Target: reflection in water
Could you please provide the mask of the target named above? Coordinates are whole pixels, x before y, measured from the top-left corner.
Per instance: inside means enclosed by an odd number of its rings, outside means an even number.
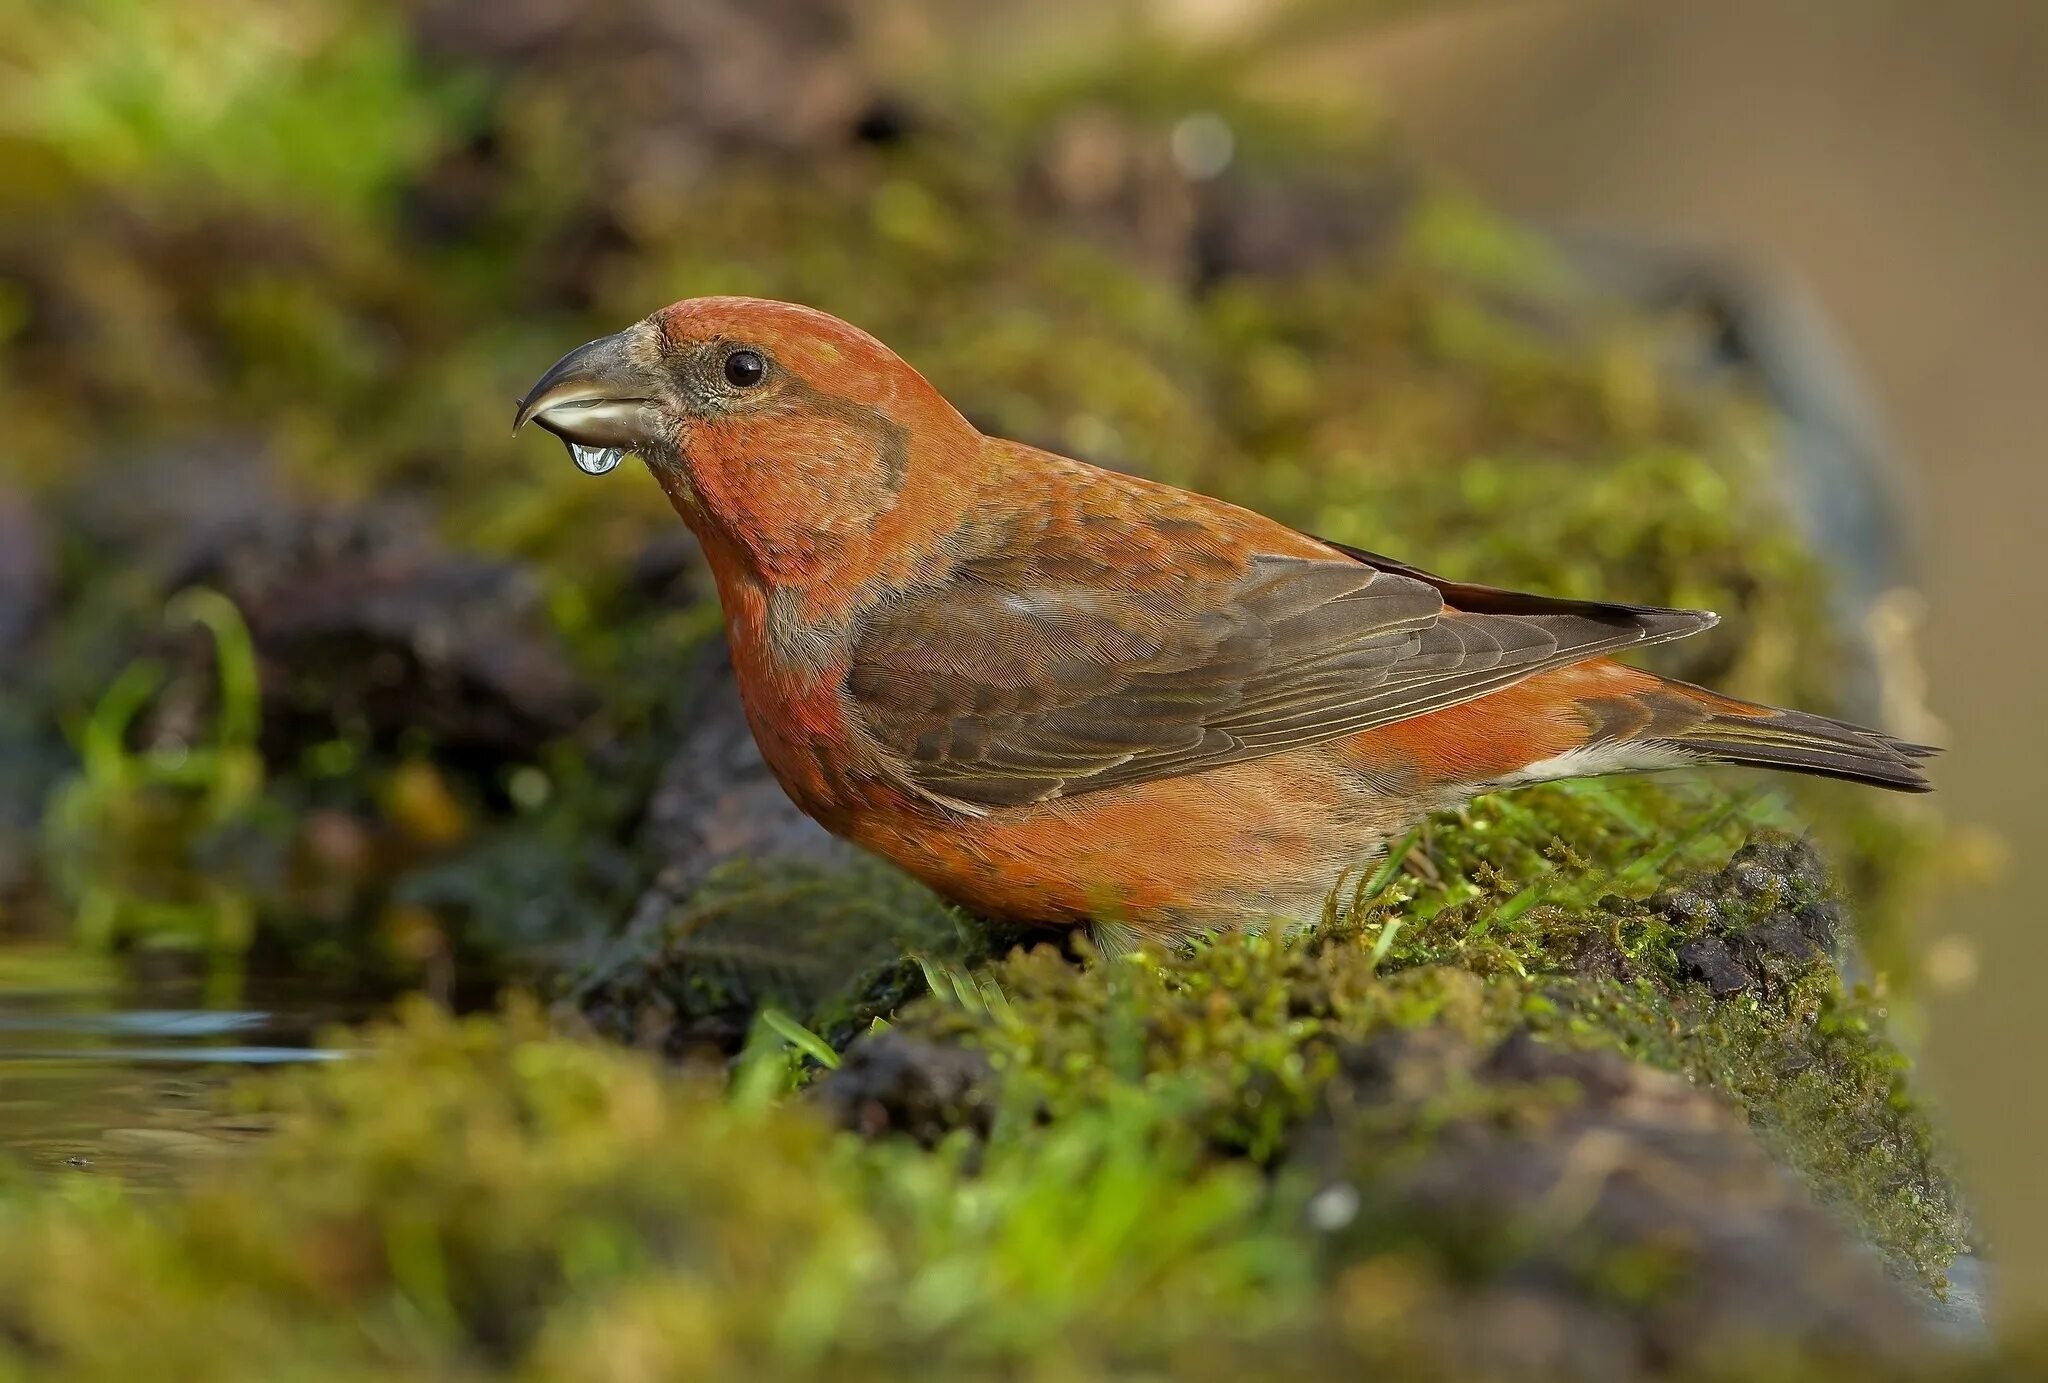
[[[252,991],[251,1002],[234,1009],[195,1008],[190,986],[163,986],[140,992],[100,986],[41,988],[0,985],[0,1156],[44,1177],[110,1174],[139,1185],[163,1185],[195,1161],[228,1156],[267,1127],[265,1116],[233,1112],[211,1096],[246,1068],[334,1059],[343,1053],[311,1047],[313,1036],[325,1024],[362,1016],[362,1006],[307,1003],[283,992]]]
[[[323,1050],[308,1050],[279,1047],[124,1047],[113,1053],[91,1053],[88,1058],[134,1064],[192,1064],[196,1057],[211,1065],[265,1065],[333,1059],[341,1054]],[[16,1049],[0,1048],[0,1062],[19,1060],[77,1060],[80,1054],[62,1050]]]

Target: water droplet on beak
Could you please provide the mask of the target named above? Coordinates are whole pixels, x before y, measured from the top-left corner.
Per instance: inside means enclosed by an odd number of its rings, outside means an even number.
[[[591,475],[602,475],[617,467],[625,455],[625,449],[593,446],[571,441],[566,444],[576,465],[584,473]]]

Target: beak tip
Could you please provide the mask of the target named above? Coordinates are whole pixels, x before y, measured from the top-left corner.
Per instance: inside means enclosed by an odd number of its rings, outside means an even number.
[[[531,421],[569,442],[605,449],[629,449],[644,441],[642,415],[650,403],[646,368],[638,359],[645,328],[629,328],[623,332],[588,342],[560,358],[517,403],[513,425],[515,437]]]

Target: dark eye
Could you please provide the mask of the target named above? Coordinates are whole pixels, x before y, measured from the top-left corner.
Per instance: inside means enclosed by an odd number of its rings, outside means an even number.
[[[735,388],[749,388],[761,382],[765,375],[766,361],[757,351],[741,349],[734,351],[725,357],[723,369],[725,378]]]

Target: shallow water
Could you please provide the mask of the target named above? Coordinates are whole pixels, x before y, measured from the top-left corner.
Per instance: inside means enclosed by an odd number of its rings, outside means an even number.
[[[0,967],[0,1155],[35,1176],[113,1175],[143,1186],[167,1184],[195,1163],[233,1155],[267,1126],[261,1116],[224,1112],[211,1094],[252,1069],[336,1059],[344,1053],[314,1046],[321,1028],[366,1014],[368,1005],[305,995],[283,985],[245,984],[235,1002],[210,1001],[197,982],[122,982],[85,967]],[[23,968],[60,973],[7,974]]]

